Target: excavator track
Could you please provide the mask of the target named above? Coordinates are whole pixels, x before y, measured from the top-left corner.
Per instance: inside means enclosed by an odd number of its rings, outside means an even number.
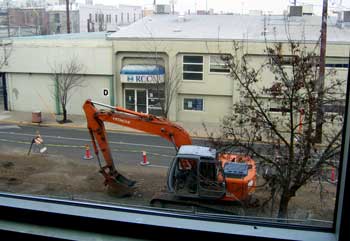
[[[207,212],[219,214],[227,214],[234,215],[245,216],[245,210],[243,206],[239,202],[235,203],[218,204],[212,200],[203,200],[197,201],[199,200],[181,198],[177,197],[170,193],[164,192],[160,192],[155,195],[150,202],[151,206],[155,207],[171,209],[175,208],[176,209],[187,210],[182,208],[187,207],[188,211],[196,212],[200,212],[204,213]]]

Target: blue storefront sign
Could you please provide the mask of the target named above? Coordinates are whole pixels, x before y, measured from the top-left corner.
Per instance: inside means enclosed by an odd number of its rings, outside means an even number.
[[[157,65],[126,65],[121,69],[120,74],[120,76],[121,82],[126,83],[163,83],[164,81],[165,70],[163,66]]]

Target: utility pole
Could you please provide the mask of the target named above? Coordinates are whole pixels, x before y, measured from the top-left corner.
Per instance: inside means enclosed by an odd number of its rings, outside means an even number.
[[[69,0],[66,0],[66,9],[67,23],[67,33],[71,33],[70,26],[70,21],[69,6]]]
[[[320,52],[319,73],[319,77],[317,85],[317,105],[316,109],[317,113],[316,116],[316,128],[315,141],[319,143],[323,142],[322,141],[322,130],[324,114],[323,107],[324,86],[325,76],[325,68],[326,50],[327,28],[327,20],[328,4],[328,0],[323,0],[322,20],[321,27],[321,33]]]

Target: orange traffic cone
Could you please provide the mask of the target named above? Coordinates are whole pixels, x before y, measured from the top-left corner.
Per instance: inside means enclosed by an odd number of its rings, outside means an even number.
[[[335,169],[336,168],[332,167],[331,172],[331,182],[335,182]]]
[[[93,155],[92,157],[90,150],[89,145],[86,144],[85,147],[85,155],[83,157],[84,160],[88,160],[93,159]]]
[[[144,166],[144,165],[148,165],[151,163],[147,161],[147,155],[145,151],[142,152],[143,160],[140,164]]]

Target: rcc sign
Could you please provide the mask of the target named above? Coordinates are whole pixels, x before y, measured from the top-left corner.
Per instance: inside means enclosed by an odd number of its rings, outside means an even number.
[[[124,83],[163,83],[164,81],[164,75],[127,75],[121,74],[121,82]]]

